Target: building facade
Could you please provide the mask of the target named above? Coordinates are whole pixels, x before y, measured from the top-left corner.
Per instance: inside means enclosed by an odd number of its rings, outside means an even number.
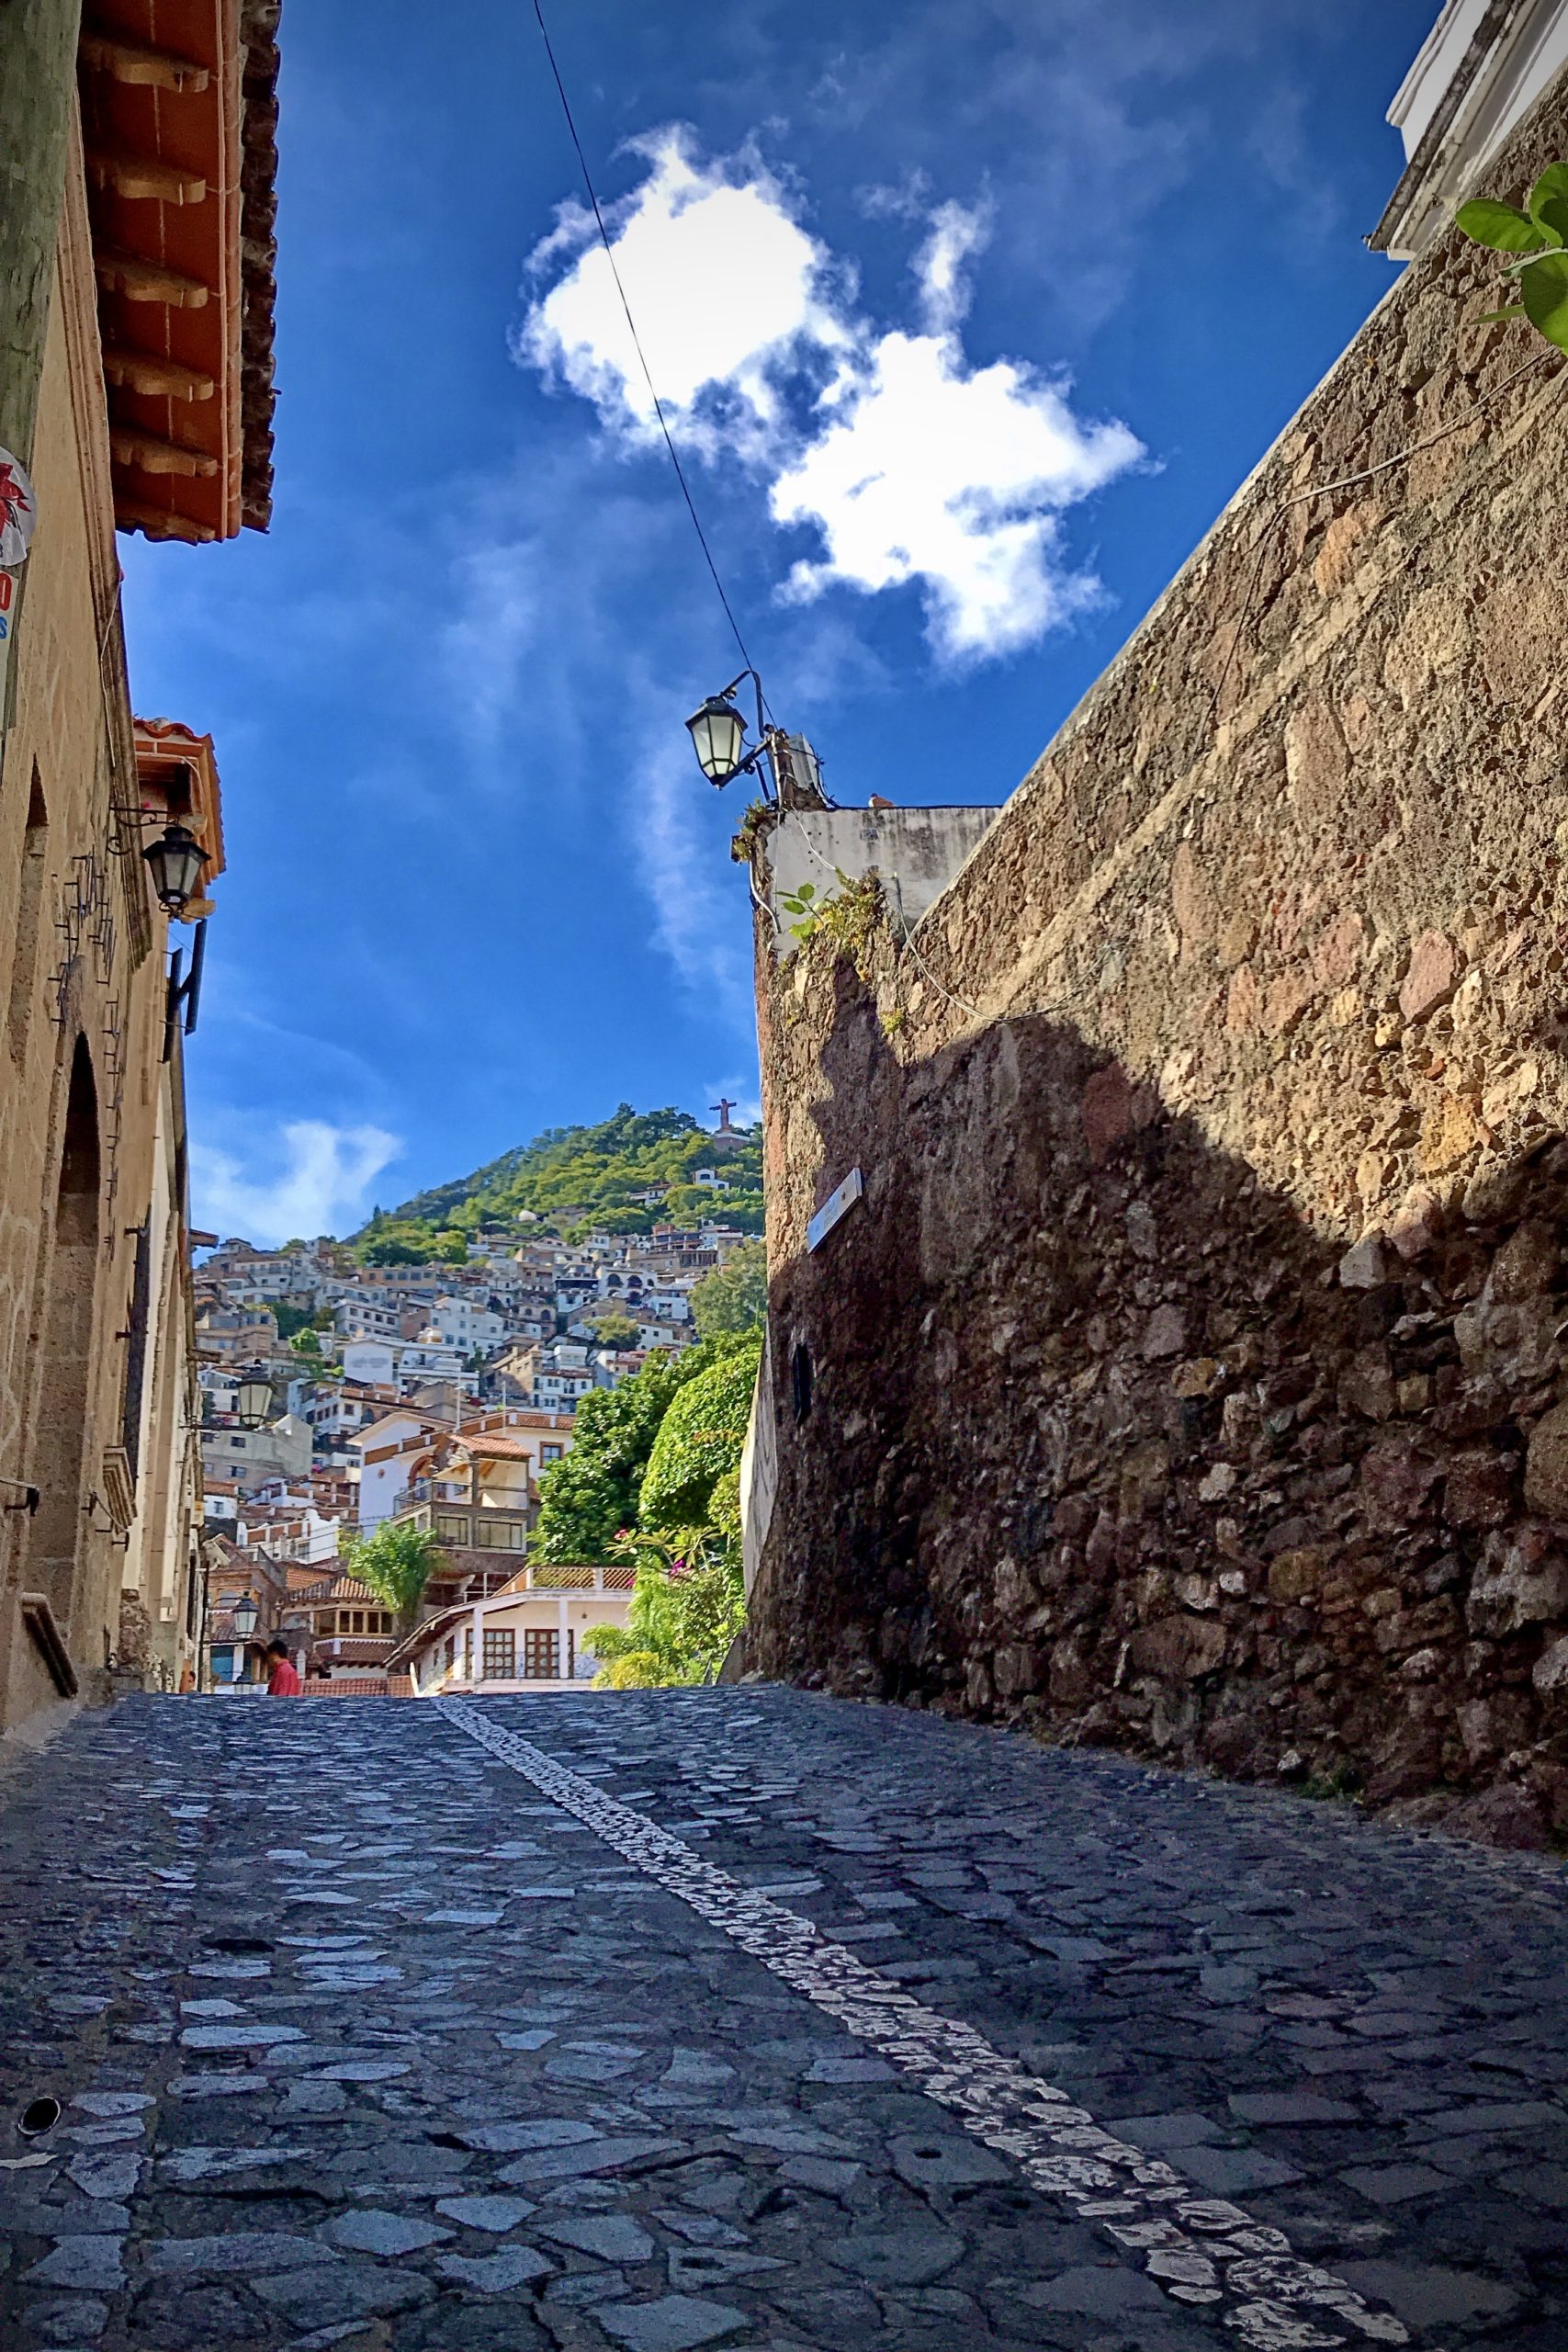
[[[182,1043],[194,996],[171,1003],[172,939],[141,853],[147,839],[178,816],[204,849],[204,890],[223,863],[215,774],[204,739],[131,718],[114,530],[210,541],[265,520],[270,475],[271,238],[276,5],[231,0],[191,20],[191,48],[173,53],[151,0],[122,0],[78,39],[80,11],[32,0],[7,14],[0,74],[0,138],[7,150],[8,199],[0,236],[0,445],[30,479],[36,519],[25,563],[6,571],[0,779],[0,1729],[73,1698],[106,1695],[117,1672],[178,1687],[193,1664],[200,1613],[196,1531],[199,1521]]]

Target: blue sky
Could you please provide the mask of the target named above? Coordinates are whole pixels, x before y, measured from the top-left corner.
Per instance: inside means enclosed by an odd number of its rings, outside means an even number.
[[[272,532],[214,549],[122,544],[134,702],[215,734],[231,866],[216,890],[201,1025],[189,1055],[197,1221],[264,1238],[335,1227],[533,1136],[615,1107],[756,1100],[747,896],[727,848],[743,803],[702,783],[681,722],[739,666],[584,228],[581,184],[529,8],[481,0],[294,0],[283,24],[276,504]],[[1436,12],[1430,0],[813,0],[558,1],[551,29],[638,316],[726,580],[777,717],[812,736],[837,797],[992,801],[1004,797],[1389,284],[1391,266],[1361,247],[1400,168],[1383,110]]]

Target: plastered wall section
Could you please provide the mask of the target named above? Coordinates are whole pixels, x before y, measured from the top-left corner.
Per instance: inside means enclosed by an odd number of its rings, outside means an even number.
[[[58,1459],[62,1416],[82,1415],[81,1482],[68,1504],[79,1530],[74,1577],[60,1611],[85,1696],[99,1695],[118,1654],[126,1551],[107,1505],[106,1456],[118,1442],[136,1232],[152,1201],[162,1031],[164,921],[152,915],[136,832],[116,830],[113,799],[135,801],[103,390],[79,138],[73,135],[31,469],[39,513],[16,624],[12,713],[0,765],[0,1473],[38,1481]],[[88,1373],[65,1407],[44,1347],[66,1091],[77,1037],[85,1040],[98,1100],[100,1178]],[[39,1523],[11,1508],[0,1514],[0,1728],[17,1723],[61,1698],[18,1611]],[[143,1453],[143,1471],[178,1445],[178,1405],[166,1387]],[[102,907],[73,923],[70,906],[90,868]],[[183,1261],[165,1247],[158,1263],[163,1284],[184,1282]],[[48,827],[28,830],[37,787]]]
[[[1568,1830],[1568,1281],[1567,684],[1562,650],[1568,365],[1521,325],[1476,323],[1497,302],[1495,264],[1452,235],[1404,275],[1006,807],[903,949],[889,926],[853,962],[819,938],[775,971],[759,956],[781,1481],[754,1600],[757,1657],[767,1669],[1257,1773],[1348,1786],[1527,1843]],[[1495,167],[1492,192],[1516,197],[1568,143],[1562,85]],[[866,1199],[818,1253],[805,1251],[807,1218],[856,1163]],[[795,1351],[815,1369],[809,1413],[792,1410]]]

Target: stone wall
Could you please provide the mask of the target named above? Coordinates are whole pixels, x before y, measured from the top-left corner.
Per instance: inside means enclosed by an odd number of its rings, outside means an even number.
[[[1568,367],[1519,325],[1476,323],[1495,302],[1494,265],[1453,236],[1404,276],[907,943],[845,922],[780,966],[758,940],[780,1483],[754,1592],[755,1657],[765,1670],[832,1687],[1026,1722],[1054,1738],[1111,1742],[1236,1774],[1295,1777],[1526,1843],[1568,1829],[1568,811],[1562,604]],[[1560,85],[1498,165],[1493,192],[1512,195],[1568,145],[1568,96]],[[812,1252],[806,1221],[855,1165],[865,1197]]]

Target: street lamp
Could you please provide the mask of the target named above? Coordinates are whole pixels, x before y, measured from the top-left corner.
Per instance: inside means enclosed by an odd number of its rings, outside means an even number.
[[[257,1430],[266,1423],[274,1400],[274,1393],[271,1379],[264,1368],[257,1366],[241,1374],[236,1389],[236,1409],[242,1427]]]
[[[207,854],[194,835],[181,823],[175,820],[141,851],[159,902],[170,914],[177,916],[198,888]]]
[[[727,695],[723,696],[710,695],[685,723],[691,734],[699,765],[708,781],[720,789],[742,768],[745,721]]]
[[[789,735],[767,719],[760,679],[754,670],[744,670],[718,694],[708,696],[686,722],[701,772],[717,788],[722,788],[738,775],[755,773],[760,776],[765,798],[786,808],[831,807],[821,787],[820,769],[816,753],[803,737]],[[747,677],[751,679],[755,692],[758,741],[745,750],[746,722],[733,701],[736,690]]]
[[[231,1613],[234,1631],[241,1642],[248,1642],[254,1634],[259,1621],[260,1611],[254,1596],[247,1591],[235,1605]]]

